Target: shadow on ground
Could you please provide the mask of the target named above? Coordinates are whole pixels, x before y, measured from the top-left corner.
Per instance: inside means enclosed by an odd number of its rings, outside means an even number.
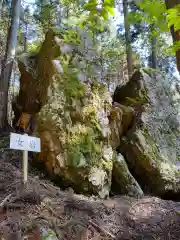
[[[126,240],[124,239],[151,240],[149,239],[167,240],[180,239],[180,202],[168,201],[153,197],[145,197],[139,200],[127,197],[117,196],[107,200],[102,201],[80,195],[74,194],[72,190],[62,191],[47,180],[40,179],[34,172],[30,171],[29,181],[25,189],[21,183],[21,156],[20,152],[9,150],[7,143],[9,141],[4,138],[0,138],[0,230],[5,240],[17,240],[22,239],[35,240],[42,239],[40,237],[42,228],[47,229],[52,229],[58,239],[70,240],[75,239],[79,240],[113,239]]]

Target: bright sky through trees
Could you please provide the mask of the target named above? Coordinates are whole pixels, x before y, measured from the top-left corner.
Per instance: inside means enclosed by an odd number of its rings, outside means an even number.
[[[114,29],[113,27],[111,34],[113,35],[116,34],[117,26],[117,25],[122,24],[122,26],[124,22],[124,18],[122,13],[116,8],[114,12],[114,17],[112,18],[114,23],[112,26],[114,25]],[[147,58],[148,53],[147,49],[142,47],[142,41],[143,40],[139,39],[134,43],[134,45],[138,53],[142,56],[145,54]],[[31,13],[33,13],[35,5],[35,0],[24,0],[26,1],[22,1],[23,8],[24,7],[29,6]],[[166,41],[169,45],[169,47],[172,43],[172,39],[170,35],[169,37],[166,36],[165,35]],[[180,79],[179,72],[177,70],[174,72],[174,76],[179,79]],[[35,39],[30,39],[32,40],[28,40],[29,44],[30,43]],[[148,65],[148,63],[146,60],[145,64]],[[122,32],[124,32],[124,28],[123,27]]]

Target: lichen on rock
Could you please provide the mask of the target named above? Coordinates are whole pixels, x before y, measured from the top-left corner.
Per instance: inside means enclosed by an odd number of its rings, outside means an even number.
[[[116,155],[113,168],[113,178],[116,183],[119,187],[119,193],[124,194],[122,195],[127,195],[138,198],[143,196],[143,192],[141,188],[135,178],[133,177],[128,168],[128,166],[123,156],[120,153]]]
[[[128,130],[132,127],[134,116],[134,110],[132,107],[123,105],[122,104],[114,103],[112,106],[109,117],[109,122],[111,130],[111,146],[116,150],[120,145],[121,139],[123,135],[125,135]]]
[[[129,168],[133,175],[143,188],[147,190],[147,191],[156,195],[163,196],[169,192],[176,193],[180,191],[179,172],[176,155],[179,151],[179,143],[178,136],[172,130],[172,126],[166,119],[171,114],[177,122],[177,118],[175,114],[176,110],[171,103],[170,93],[168,94],[161,77],[157,75],[148,76],[144,71],[139,71],[134,74],[129,82],[125,86],[117,88],[114,95],[114,100],[126,106],[130,106],[134,109],[135,115],[134,123],[132,127],[121,140],[119,151],[125,156]]]
[[[39,52],[36,56],[37,70],[37,75],[31,74],[31,70],[22,63],[20,69],[22,74],[20,82],[25,84],[24,76],[28,75],[31,83],[33,91],[32,102],[26,102],[22,111],[28,112],[32,108],[31,103],[37,100],[41,103],[41,107],[36,115],[36,128],[35,133],[41,140],[41,153],[36,155],[36,159],[42,160],[51,176],[56,176],[56,179],[68,181],[69,183],[80,191],[98,195],[103,198],[108,195],[111,187],[111,181],[113,162],[113,151],[109,141],[111,132],[109,124],[108,116],[111,106],[112,100],[108,91],[104,84],[94,82],[86,84],[78,80],[76,72],[71,71],[58,60],[56,58],[59,53],[58,49],[57,38],[51,29],[47,34],[44,42]],[[27,97],[30,93],[27,85],[23,89]]]
[[[107,145],[108,150],[112,151],[111,147],[108,143],[109,135],[104,136],[103,127],[99,118],[99,111],[102,111],[105,98],[99,99],[90,90],[88,99],[89,103],[83,104],[74,94],[74,99],[67,100],[66,93],[63,88],[60,92],[60,86],[56,87],[56,89],[52,88],[54,93],[49,95],[49,99],[46,105],[45,104],[38,114],[37,129],[41,140],[44,144],[43,155],[46,148],[47,155],[51,152],[53,153],[56,159],[58,155],[59,160],[54,160],[54,168],[56,168],[56,175],[62,175],[76,185],[77,184],[82,181],[87,181],[88,189],[96,193],[102,191],[103,185],[108,184],[110,189],[111,179],[111,173],[112,167],[107,169],[103,162],[104,160],[108,161],[112,164],[112,157],[103,160],[103,146]],[[103,178],[99,181],[93,182],[89,176],[92,174],[92,168],[96,167],[98,169],[94,173],[94,178],[98,179],[101,171]],[[46,142],[47,133],[43,138],[42,129],[46,129],[50,137]],[[75,104],[70,104],[72,100]],[[96,98],[100,101],[95,102]],[[48,157],[52,159],[52,155]]]

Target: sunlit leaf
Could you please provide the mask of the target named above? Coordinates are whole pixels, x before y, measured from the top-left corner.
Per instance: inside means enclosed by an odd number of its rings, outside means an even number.
[[[98,4],[97,0],[91,0],[86,4],[84,5],[84,9],[88,10],[95,9]]]
[[[101,16],[105,19],[103,20],[108,20],[109,16],[107,10],[103,8],[101,11]]]
[[[109,12],[113,17],[114,15],[114,8],[108,5],[104,5],[105,11],[106,9],[108,13]]]

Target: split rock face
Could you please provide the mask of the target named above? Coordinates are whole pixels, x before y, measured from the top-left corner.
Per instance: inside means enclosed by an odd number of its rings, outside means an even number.
[[[60,50],[61,41],[53,30],[49,30],[39,51],[34,55],[25,54],[20,57],[18,62],[21,75],[20,82],[20,92],[13,104],[16,123],[20,116],[33,116],[34,134],[41,138],[41,153],[35,154],[35,159],[43,164],[48,172],[57,182],[71,186],[79,192],[99,195],[102,199],[109,195],[112,185],[116,181],[116,190],[122,194],[138,197],[143,195],[142,189],[155,195],[162,196],[168,193],[178,194],[180,189],[178,160],[180,155],[179,146],[179,122],[176,109],[172,102],[171,91],[164,85],[162,77],[142,71],[136,71],[128,83],[123,86],[117,87],[112,100],[105,85],[95,82],[86,84],[78,80],[76,73],[67,71],[62,62],[63,57]]]
[[[57,182],[71,186],[79,192],[99,195],[102,199],[109,195],[112,186],[112,178],[116,183],[116,190],[122,194],[138,197],[143,195],[143,190],[162,197],[169,192],[178,194],[180,189],[179,178],[178,156],[180,156],[179,146],[179,122],[175,107],[172,103],[171,93],[164,85],[162,77],[142,71],[136,71],[129,82],[123,86],[117,87],[112,100],[106,86],[98,82],[84,83],[79,81],[75,72],[68,72],[62,62],[61,41],[53,30],[49,30],[39,51],[34,55],[22,55],[19,59],[19,69],[21,73],[20,84],[20,91],[14,105],[18,110],[14,112],[17,123],[19,116],[32,116],[35,127],[34,134],[41,138],[41,153],[36,154],[35,159],[43,164],[48,172]]]
[[[57,58],[60,54],[60,41],[52,30],[48,30],[45,39],[39,52],[33,56],[27,55],[22,55],[19,59],[19,69],[21,73],[20,84],[20,91],[14,105],[18,107],[18,111],[14,111],[17,122],[19,117],[23,113],[31,114],[34,118],[36,124],[34,134],[41,138],[41,153],[35,154],[35,159],[44,165],[51,177],[61,184],[66,184],[78,190],[78,192],[94,194],[104,198],[109,195],[111,188],[112,171],[116,157],[115,149],[112,145],[112,135],[111,126],[109,123],[109,117],[112,105],[112,100],[108,91],[104,84],[98,83],[85,84],[79,81],[75,73],[66,72]],[[118,181],[118,188],[123,187],[123,193],[128,194],[130,188],[126,188],[124,184],[131,184],[133,178],[135,184],[130,190],[136,196],[140,194],[138,193],[140,187],[128,170],[127,165],[125,161],[121,161],[115,172],[121,176],[124,181]],[[128,119],[131,119],[131,110]],[[141,189],[140,195],[143,193]]]
[[[121,87],[117,87],[112,100],[127,107],[132,107],[134,110],[134,122],[132,127],[122,138],[120,142],[119,150],[124,156],[130,170],[133,175],[142,187],[152,194],[160,196],[164,196],[169,193],[174,194],[178,194],[180,190],[180,186],[179,157],[180,152],[179,129],[178,110],[173,103],[173,95],[169,86],[162,77],[154,74],[150,74],[144,71],[136,71],[129,82],[125,85]]]

